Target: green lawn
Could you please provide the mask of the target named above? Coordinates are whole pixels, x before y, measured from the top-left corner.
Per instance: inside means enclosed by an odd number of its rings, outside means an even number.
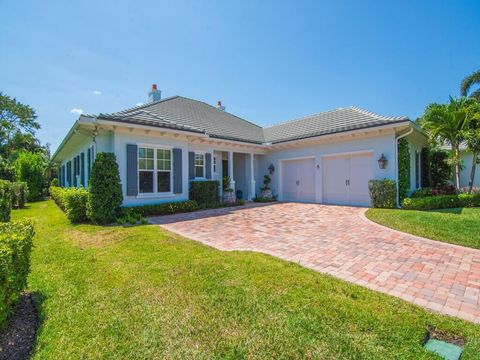
[[[422,211],[391,209],[369,209],[366,214],[369,219],[385,226],[416,235],[432,239],[464,246],[480,249],[480,208],[461,208],[457,209],[449,209],[430,211]]]
[[[29,217],[35,219],[36,233],[29,289],[37,294],[42,320],[34,355],[35,359],[161,358],[180,359],[298,358],[413,359],[433,358],[421,346],[428,324],[450,335],[461,336],[467,340],[463,359],[476,359],[480,351],[480,326],[452,318],[434,314],[395,298],[371,291],[266,255],[246,252],[222,252],[168,233],[153,225],[126,228],[85,225],[69,226],[65,216],[52,201],[29,204],[29,209],[13,211],[13,219]]]

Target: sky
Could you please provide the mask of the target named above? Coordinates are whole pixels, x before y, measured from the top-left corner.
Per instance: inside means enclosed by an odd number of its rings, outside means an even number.
[[[480,1],[443,1],[439,0],[397,1],[340,0],[322,1],[249,1],[118,1],[12,1],[0,0],[0,91],[35,108],[42,128],[37,133],[43,144],[50,143],[54,152],[81,112],[92,114],[113,112],[145,102],[152,83],[157,83],[163,97],[181,95],[214,104],[220,99],[229,112],[264,126],[339,107],[356,106],[385,115],[406,115],[415,120],[430,102],[446,102],[449,95],[459,96],[459,84],[464,77],[480,68]]]

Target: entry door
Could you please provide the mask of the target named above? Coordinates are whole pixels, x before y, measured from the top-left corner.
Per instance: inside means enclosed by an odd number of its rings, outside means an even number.
[[[284,201],[305,202],[315,202],[315,185],[314,158],[310,159],[306,159],[282,161],[282,198]]]
[[[333,157],[324,159],[323,181],[324,197],[324,203],[332,204],[349,205],[370,206],[370,198],[368,186],[368,181],[372,179],[372,155],[353,155],[351,156]]]

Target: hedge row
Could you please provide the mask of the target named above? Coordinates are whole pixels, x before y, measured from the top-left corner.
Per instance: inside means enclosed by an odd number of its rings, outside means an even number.
[[[12,222],[0,224],[0,328],[4,325],[8,316],[12,310],[13,306],[20,295],[21,291],[25,288],[30,266],[30,255],[32,247],[32,241],[34,234],[34,230],[30,221],[23,221],[21,222]]]
[[[476,207],[480,206],[480,194],[471,194],[461,193],[463,194],[453,195],[431,196],[419,198],[407,198],[403,200],[402,204],[402,208],[408,210],[431,210],[448,208],[467,207]]]
[[[73,223],[78,223],[88,221],[87,212],[88,191],[82,188],[64,188],[51,186],[49,190],[52,198],[62,210],[66,212],[68,219]]]
[[[190,199],[196,201],[199,206],[203,207],[207,206],[211,206],[219,202],[219,182],[216,180],[210,180],[206,181],[192,181],[190,187]]]
[[[199,210],[199,206],[197,202],[193,200],[184,201],[165,203],[159,204],[138,206],[124,207],[122,209],[123,213],[134,212],[138,213],[142,216],[146,217],[147,216],[166,215],[171,214],[189,212]]]
[[[0,222],[6,222],[10,221],[10,214],[12,208],[24,208],[28,191],[26,183],[22,182],[14,182],[12,183],[6,180],[0,180]]]

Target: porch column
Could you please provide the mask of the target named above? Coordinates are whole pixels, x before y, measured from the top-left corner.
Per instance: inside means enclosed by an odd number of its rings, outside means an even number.
[[[233,173],[234,173],[233,169],[233,151],[229,151],[228,154],[228,174],[230,178],[231,182],[230,181],[230,186],[235,192],[235,183]]]
[[[254,173],[254,155],[252,152],[250,155],[250,182],[249,180],[250,187],[249,196],[249,200],[253,200],[255,196],[256,185]]]

